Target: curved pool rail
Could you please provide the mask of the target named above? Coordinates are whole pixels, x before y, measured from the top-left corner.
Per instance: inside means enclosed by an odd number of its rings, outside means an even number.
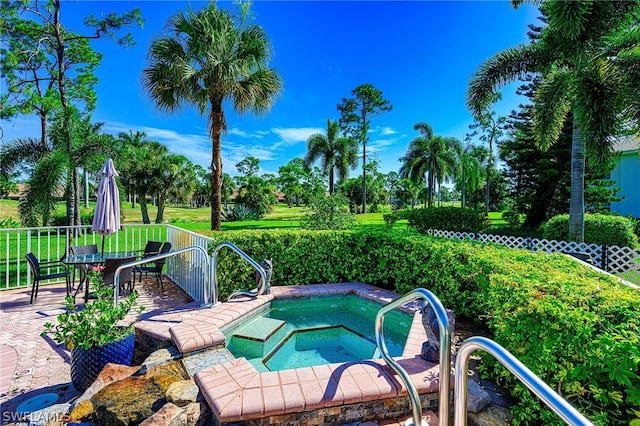
[[[497,343],[487,338],[479,336],[475,336],[465,340],[458,350],[455,367],[455,390],[454,425],[459,426],[466,426],[467,422],[466,406],[467,402],[467,372],[469,359],[472,353],[478,350],[483,350],[491,355],[512,373],[530,390],[541,400],[560,418],[568,425],[577,426],[594,426],[591,422],[551,388],[506,349]]]
[[[422,407],[419,394],[406,371],[389,354],[384,339],[384,317],[388,312],[416,299],[421,299],[427,302],[434,310],[438,323],[440,338],[439,397],[439,426],[448,426],[449,409],[450,405],[449,394],[451,367],[451,327],[445,309],[437,297],[427,289],[418,288],[382,307],[377,313],[375,322],[376,342],[382,356],[387,363],[396,373],[404,383],[409,394],[412,408],[412,418],[414,426],[427,426],[422,417]],[[408,420],[406,426],[411,424]]]
[[[239,290],[232,293],[227,300],[230,300],[235,297],[240,296],[248,296],[252,297],[261,296],[264,292],[267,285],[267,275],[264,269],[256,261],[235,245],[229,242],[223,242],[216,247],[212,253],[213,263],[213,272],[214,288],[219,289],[218,276],[218,257],[221,250],[226,247],[233,251],[255,268],[262,278],[261,283],[255,291],[251,291]]]

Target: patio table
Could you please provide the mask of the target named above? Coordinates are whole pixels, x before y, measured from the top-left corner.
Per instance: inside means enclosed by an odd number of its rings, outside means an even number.
[[[125,252],[117,252],[95,253],[72,255],[71,254],[63,258],[63,263],[70,265],[97,265],[104,264],[107,259],[113,259],[124,258],[133,256],[137,256],[137,252],[133,251],[127,251]],[[87,278],[86,283],[81,283],[81,285],[74,294],[74,299],[82,285],[85,285],[85,295],[84,299],[87,304],[89,297],[89,282]]]

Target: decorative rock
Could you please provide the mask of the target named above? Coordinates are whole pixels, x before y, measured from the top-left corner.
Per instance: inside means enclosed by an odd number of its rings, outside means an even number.
[[[129,377],[136,373],[141,368],[137,366],[126,366],[112,363],[108,363],[99,374],[97,378],[94,382],[75,402],[72,408],[82,402],[90,399],[97,393],[106,386],[111,383],[116,382]]]
[[[171,403],[166,403],[163,407],[150,417],[143,421],[139,426],[187,426],[187,416],[181,408]]]
[[[164,403],[164,391],[152,380],[139,377],[131,377],[119,382],[113,383],[105,387],[92,398],[95,408],[94,416],[97,424],[104,426],[118,426],[132,424],[137,424],[154,414],[154,408]]]
[[[144,361],[140,369],[140,374],[144,374],[152,368],[171,360],[179,359],[181,355],[177,348],[174,345],[169,347],[160,349],[155,351],[148,356]]]
[[[467,391],[467,411],[473,413],[477,413],[483,409],[491,403],[491,397],[479,384],[472,380],[468,378],[467,383],[468,390]]]
[[[508,426],[512,424],[512,416],[509,410],[507,408],[491,405],[484,410],[478,413],[469,413],[467,418],[469,426]]]
[[[508,408],[513,404],[513,399],[507,391],[499,386],[493,382],[486,380],[480,380],[480,384],[485,391],[490,395],[491,399],[491,404]]]
[[[187,416],[187,426],[195,426],[208,425],[212,424],[211,412],[206,404],[201,402],[192,403],[184,407],[184,411]]]
[[[198,397],[199,389],[193,380],[181,380],[173,383],[169,386],[165,394],[167,401],[181,407],[188,405],[188,404],[196,402]]]

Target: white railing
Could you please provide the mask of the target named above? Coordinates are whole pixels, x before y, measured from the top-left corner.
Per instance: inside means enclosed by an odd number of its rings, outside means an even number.
[[[493,243],[512,248],[524,249],[532,251],[540,251],[548,253],[559,252],[577,252],[589,254],[596,266],[610,273],[619,274],[633,272],[640,272],[640,248],[621,247],[613,245],[600,245],[541,239],[536,238],[520,237],[485,234],[464,233],[451,231],[435,230],[428,230],[429,235],[438,237],[460,239],[469,239],[485,243]]]
[[[204,273],[207,273],[211,283],[212,282],[211,271],[208,267],[210,261],[204,258],[202,252],[198,251],[190,251],[177,256],[167,258],[166,274],[175,282],[190,296],[195,300],[204,301],[206,297]],[[166,229],[167,235],[165,240],[172,244],[172,250],[179,250],[194,246],[201,247],[207,254],[209,244],[214,239],[170,225],[166,225]]]

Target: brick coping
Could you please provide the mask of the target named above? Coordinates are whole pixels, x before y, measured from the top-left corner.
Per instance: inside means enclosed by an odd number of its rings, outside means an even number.
[[[246,420],[381,399],[387,399],[407,395],[407,389],[388,365],[382,359],[357,362],[340,363],[271,372],[258,372],[244,357],[195,373],[194,378],[213,413],[221,423]],[[389,303],[399,297],[396,293],[361,283],[340,283],[297,286],[276,286],[271,288],[271,294],[253,298],[241,297],[209,308],[195,309],[195,305],[185,309],[156,315],[137,323],[136,330],[160,340],[171,340],[182,354],[225,344],[225,338],[220,329],[233,325],[244,316],[263,307],[273,299],[352,294],[383,304]],[[422,344],[427,339],[417,301],[406,305],[402,309],[414,315],[402,356],[395,358],[408,373],[420,394],[438,392],[439,365],[423,360],[420,355]]]

